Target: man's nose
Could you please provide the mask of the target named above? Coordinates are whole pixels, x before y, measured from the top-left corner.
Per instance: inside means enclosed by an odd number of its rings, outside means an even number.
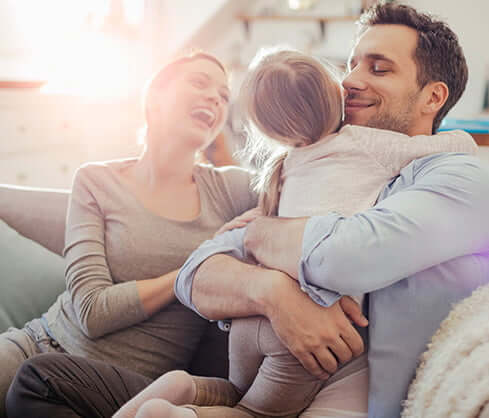
[[[350,72],[346,74],[342,82],[342,84],[346,91],[357,90],[361,91],[367,89],[367,84],[359,69],[354,67]]]

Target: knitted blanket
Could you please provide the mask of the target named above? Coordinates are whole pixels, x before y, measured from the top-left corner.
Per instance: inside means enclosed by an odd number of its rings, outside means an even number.
[[[410,386],[402,414],[402,418],[449,418],[489,417],[489,285],[478,289],[469,297],[457,304],[432,338],[427,350],[421,357],[421,361],[414,379]]]

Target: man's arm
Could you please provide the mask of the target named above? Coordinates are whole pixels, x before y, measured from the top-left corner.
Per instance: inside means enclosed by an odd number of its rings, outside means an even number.
[[[335,214],[307,219],[289,220],[274,218],[259,218],[250,225],[245,239],[247,250],[263,265],[284,271],[299,278],[303,287],[309,292],[309,287],[328,289],[344,294],[366,293],[384,287],[413,274],[448,260],[464,255],[487,251],[489,247],[489,221],[487,214],[489,207],[489,172],[487,164],[472,157],[457,155],[443,156],[437,155],[418,160],[404,169],[396,182],[400,188],[399,192],[392,194],[367,211],[345,218]],[[297,253],[296,245],[289,245],[290,237],[303,236],[302,256]]]
[[[337,302],[328,308],[322,307],[312,301],[305,293],[301,292],[296,281],[281,272],[264,269],[260,267],[243,263],[227,255],[215,255],[203,263],[195,275],[193,290],[193,302],[200,312],[215,318],[263,315],[269,319],[275,332],[293,355],[314,375],[325,378],[337,369],[337,362],[332,352],[342,364],[363,352],[363,342],[345,314],[354,317],[356,321],[365,326],[367,322],[356,303],[349,299],[341,303]]]
[[[329,308],[319,306],[300,290],[297,282],[282,272],[270,270],[240,261],[246,259],[242,245],[244,230],[233,230],[220,235],[212,240],[207,241],[192,254],[179,272],[175,287],[175,292],[180,301],[205,317],[216,320],[242,316],[263,315],[269,319],[276,333],[288,348],[311,373],[319,377],[325,377],[336,370],[337,363],[332,351],[340,361],[345,362],[364,351],[363,341],[350,322],[349,318],[362,326],[367,325],[367,320],[363,316],[357,304],[348,298],[344,298]]]

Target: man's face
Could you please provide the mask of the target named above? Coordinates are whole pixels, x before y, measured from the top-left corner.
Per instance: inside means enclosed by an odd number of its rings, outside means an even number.
[[[415,131],[419,114],[420,90],[416,80],[417,70],[414,58],[414,53],[417,43],[417,33],[414,29],[401,25],[376,25],[367,29],[360,38],[352,51],[348,65],[348,72],[343,82],[347,95],[345,106],[345,124],[360,125],[396,131],[408,134]]]

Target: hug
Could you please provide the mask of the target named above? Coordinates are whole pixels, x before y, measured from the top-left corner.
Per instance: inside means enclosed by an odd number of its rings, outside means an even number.
[[[218,58],[205,52],[193,52],[174,59],[149,79],[144,95],[145,132],[144,149],[139,157],[84,164],[75,175],[67,209],[63,250],[66,289],[42,316],[1,334],[0,416],[17,417],[404,417],[489,417],[489,372],[483,372],[465,389],[449,394],[461,379],[463,356],[452,347],[465,343],[467,355],[489,356],[489,327],[479,326],[477,336],[464,332],[475,319],[487,318],[489,271],[489,166],[475,156],[478,148],[470,135],[462,131],[437,132],[441,122],[463,93],[468,79],[467,64],[456,34],[443,22],[399,3],[381,3],[363,12],[345,75],[317,58],[289,48],[264,49],[252,60],[239,94],[239,107],[246,124],[248,157],[263,160],[257,171],[231,166],[218,168],[199,162],[199,154],[216,140],[228,116],[231,96],[228,71]]]

